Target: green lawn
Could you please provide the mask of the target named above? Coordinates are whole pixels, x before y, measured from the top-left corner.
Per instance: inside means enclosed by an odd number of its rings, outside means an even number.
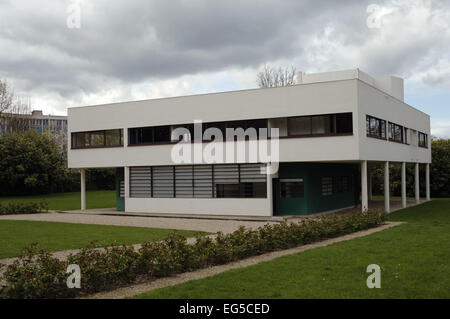
[[[77,210],[81,209],[81,201],[80,192],[71,192],[69,193],[61,193],[19,197],[6,197],[0,198],[0,202],[4,204],[13,201],[19,202],[20,201],[35,201],[46,200],[49,204],[49,210]],[[116,203],[115,190],[111,191],[86,191],[86,199],[87,209],[108,208],[116,207]]]
[[[211,277],[157,290],[136,296],[136,298],[450,298],[450,199],[439,199],[424,204],[393,213],[389,218],[394,221],[404,221],[408,223],[369,236],[314,249],[297,254],[278,258],[274,260],[245,268],[233,270]],[[367,274],[366,267],[370,264],[378,264],[381,268],[381,289],[369,289],[366,285]]]
[[[172,232],[172,230],[166,229],[157,229],[138,227],[130,227],[78,224],[53,222],[28,221],[0,220],[0,259],[18,256],[21,249],[35,242],[39,243],[39,247],[54,251],[73,249],[85,247],[89,243],[94,240],[99,240],[98,246],[106,246],[114,243],[121,244],[132,244],[163,239],[166,235]],[[193,237],[197,232],[179,230],[178,233],[188,237]]]

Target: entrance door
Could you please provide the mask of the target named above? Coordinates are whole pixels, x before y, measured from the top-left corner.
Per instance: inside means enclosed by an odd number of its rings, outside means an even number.
[[[304,178],[285,178],[281,179],[274,179],[273,189],[274,207],[274,215],[298,215],[305,214],[306,212],[305,185]]]
[[[118,211],[125,211],[124,186],[124,168],[117,168],[116,171],[116,206]]]

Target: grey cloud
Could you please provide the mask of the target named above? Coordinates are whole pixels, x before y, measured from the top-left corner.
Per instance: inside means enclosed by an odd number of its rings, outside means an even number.
[[[67,6],[71,1],[48,0],[38,1],[17,0],[13,1],[0,1],[0,77],[13,77],[29,83],[24,89],[35,89],[53,91],[68,99],[82,93],[97,93],[110,81],[130,85],[147,80],[160,80],[204,72],[214,72],[231,68],[257,67],[263,63],[280,60],[301,62],[300,69],[315,67],[308,64],[307,54],[319,54],[306,45],[312,37],[325,38],[323,31],[328,24],[334,28],[329,40],[347,46],[363,50],[368,40],[378,32],[366,27],[366,6],[374,1],[279,1],[259,0],[237,1],[178,0],[164,1],[113,1],[99,0],[82,2],[82,27],[78,31],[66,28]],[[397,43],[386,43],[365,51],[361,61],[337,60],[332,52],[324,66],[341,66],[345,68],[356,62],[361,63],[360,67],[369,72],[379,73],[408,74],[412,65],[431,54],[438,56],[448,46],[438,41],[440,34],[429,34],[431,36]],[[444,2],[435,5],[435,10],[444,12],[450,10]]]

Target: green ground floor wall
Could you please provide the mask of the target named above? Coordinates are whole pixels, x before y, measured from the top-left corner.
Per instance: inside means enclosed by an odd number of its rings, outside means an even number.
[[[116,207],[118,211],[125,211],[125,201],[124,197],[121,197],[120,194],[120,185],[121,181],[124,181],[124,168],[116,168]]]
[[[356,206],[359,202],[359,165],[355,163],[279,163],[278,178],[273,178],[273,214],[278,216],[283,215],[306,215],[341,209],[347,207]],[[304,196],[300,198],[281,198],[280,193],[280,179],[299,179],[303,179],[304,187]],[[322,177],[328,177],[337,178],[341,176],[345,176],[349,177],[349,189],[344,192],[334,192],[329,195],[322,195]],[[124,198],[120,196],[120,184],[124,179],[124,168],[116,168],[116,189],[117,211],[125,211],[125,202]]]
[[[279,170],[279,177],[273,180],[274,215],[304,215],[324,212],[357,205],[359,201],[358,173],[358,164],[348,163],[343,164],[339,163],[280,163]],[[279,180],[282,179],[297,179],[302,178],[304,182],[304,198],[281,198]],[[330,195],[322,195],[322,185],[321,181],[322,177],[332,177],[334,179],[340,176],[348,176],[350,179],[349,190],[346,192],[334,192]]]

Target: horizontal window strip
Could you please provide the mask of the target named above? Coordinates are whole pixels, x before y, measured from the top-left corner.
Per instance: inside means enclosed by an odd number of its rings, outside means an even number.
[[[216,128],[222,133],[222,137],[226,138],[227,134],[227,130],[239,128],[243,130],[247,133],[251,131],[256,133],[257,137],[264,138],[270,136],[269,127],[276,128],[268,123],[277,123],[280,125],[284,122],[283,127],[277,127],[281,130],[286,131],[286,135],[279,135],[285,137],[297,137],[318,136],[343,135],[353,134],[353,116],[351,112],[344,113],[339,113],[316,115],[311,115],[277,118],[239,120],[216,122],[206,122],[202,124],[201,140],[206,141],[210,141],[209,137],[205,136],[205,132],[210,128]],[[136,127],[128,129],[128,145],[148,145],[166,143],[176,143],[183,139],[185,141],[194,141],[194,124],[190,123],[160,126]],[[179,128],[183,128],[183,136],[176,136],[172,140],[172,132],[177,132]],[[264,130],[261,133],[260,129]]]
[[[148,198],[152,197],[159,198],[218,198],[222,197],[239,198],[266,197],[266,176],[263,172],[264,164],[219,164],[215,165],[201,165],[142,167],[131,167],[129,179],[130,181],[130,196],[137,198]]]

